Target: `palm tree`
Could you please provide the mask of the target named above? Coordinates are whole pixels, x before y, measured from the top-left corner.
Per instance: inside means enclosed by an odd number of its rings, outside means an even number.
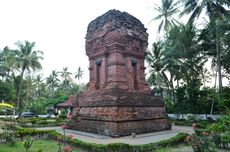
[[[64,80],[71,80],[71,77],[72,73],[68,71],[68,69],[69,68],[65,67],[64,66],[63,71],[59,72],[62,74],[60,75],[63,79]]]
[[[59,72],[61,73],[60,77],[61,76],[63,80],[62,82],[62,86],[65,91],[70,85],[70,83],[72,80],[71,76],[72,74],[73,73],[69,72],[67,67],[63,68],[63,71]]]
[[[162,28],[167,32],[171,27],[173,25],[177,22],[173,16],[174,15],[179,12],[178,7],[179,2],[175,2],[175,0],[162,0],[161,2],[161,6],[156,5],[155,9],[158,13],[160,15],[158,15],[154,18],[152,19],[155,20],[161,20],[158,28],[158,32],[161,33],[159,32],[163,29]]]
[[[21,79],[19,84],[19,88],[17,96],[17,111],[19,110],[20,102],[20,97],[22,84],[23,80],[24,72],[26,71],[30,72],[32,68],[32,70],[34,70],[41,69],[42,67],[40,61],[40,60],[44,58],[42,57],[43,53],[42,51],[35,51],[33,50],[35,46],[35,42],[32,42],[26,41],[23,43],[19,41],[15,44],[18,46],[18,50],[15,50],[16,55],[16,59],[17,65],[19,68],[21,72],[20,75],[20,79]]]
[[[34,82],[35,78],[34,80],[33,76],[26,76],[25,79],[25,85],[26,83],[25,87],[26,85],[25,91],[26,89],[25,93],[26,91],[25,95],[25,99],[24,103],[25,107],[23,108],[28,108],[29,102],[32,97],[33,99],[33,96],[32,96],[36,89],[36,87]]]
[[[223,21],[222,19],[221,26],[225,26],[224,27],[223,29],[222,27],[220,28],[225,30],[225,32],[222,36],[221,38],[222,40],[223,46],[226,46],[224,47],[225,51],[223,53],[222,57],[222,61],[223,67],[226,73],[229,74],[230,74],[230,61],[229,63],[230,55],[230,31],[229,33],[230,29],[230,16],[226,17]]]
[[[178,69],[175,71],[173,71],[175,76],[174,80],[179,80],[184,83],[182,83],[182,89],[187,94],[183,93],[182,95],[186,98],[185,102],[193,108],[190,108],[190,112],[197,112],[196,109],[198,99],[198,95],[201,84],[202,74],[204,65],[207,60],[204,55],[203,55],[199,46],[197,43],[197,30],[194,26],[189,24],[185,25],[181,24],[181,25],[176,26],[169,31],[166,42],[164,42],[168,45],[166,46],[169,51],[165,53],[170,55],[166,58],[173,58],[177,60],[176,68],[172,67],[174,69]],[[179,101],[178,104],[180,104]]]
[[[42,89],[43,79],[41,74],[39,74],[35,77],[34,81],[35,85],[35,91],[36,89],[35,95],[38,99],[41,95],[43,93],[41,91]]]
[[[212,87],[216,90],[217,85],[216,84],[217,78],[219,78],[219,87],[218,89],[221,94],[222,82],[222,76],[228,76],[223,74],[224,71],[228,74],[230,73],[229,63],[230,51],[230,35],[229,30],[230,32],[230,27],[229,16],[223,16],[225,17],[217,22],[213,20],[210,20],[210,22],[206,24],[205,28],[203,29],[202,30],[200,35],[199,36],[199,42],[201,45],[204,52],[208,57],[212,57],[212,61],[211,68],[215,72],[214,77],[215,77],[214,82],[214,87]],[[211,110],[210,114],[212,114],[214,105],[214,97],[213,95]],[[216,33],[216,29],[218,29],[218,34]],[[223,71],[221,71],[221,67],[223,67]],[[213,94],[217,93],[214,90]],[[217,99],[220,100],[220,99],[221,98]]]
[[[159,41],[154,43],[153,42],[153,46],[151,51],[149,51],[146,57],[146,61],[148,62],[150,69],[150,76],[147,81],[151,83],[151,85],[158,87],[159,90],[162,97],[162,87],[166,85],[169,91],[169,87],[170,87],[168,78],[165,73],[167,65],[166,59],[165,58],[163,45],[161,41]]]
[[[82,78],[83,74],[83,71],[80,66],[79,66],[77,71],[75,75],[75,79],[78,79],[78,81]]]
[[[75,84],[73,83],[70,90],[70,94],[72,95],[76,95],[77,98],[81,95],[83,88],[81,85]]]
[[[54,93],[55,87],[59,86],[58,85],[59,80],[60,81],[58,78],[58,72],[54,70],[53,70],[49,77],[47,79],[46,84],[47,82],[49,89],[50,87],[50,93],[51,91],[50,96],[52,99],[54,97]]]
[[[224,14],[224,16],[228,14],[229,14],[225,7],[224,6],[230,7],[230,1],[228,0],[192,0],[185,0],[184,3],[184,11],[180,14],[181,16],[186,14],[190,14],[191,12],[191,15],[188,21],[188,23],[193,23],[196,18],[198,19],[203,11],[205,11],[206,15],[208,15],[208,16],[210,20],[215,18],[216,19],[223,16]]]
[[[194,22],[195,18],[199,18],[201,13],[204,11],[205,11],[209,18],[210,22],[213,22],[215,25],[215,32],[216,36],[215,40],[217,57],[217,66],[219,82],[219,90],[221,93],[222,85],[221,69],[220,54],[220,43],[218,27],[218,22],[223,19],[224,16],[228,16],[229,14],[228,10],[224,7],[227,6],[229,9],[230,3],[230,1],[228,0],[218,0],[220,1],[214,0],[185,0],[184,3],[184,11],[180,14],[182,15],[190,13],[192,13],[188,21],[188,24],[190,24]]]
[[[7,47],[5,47],[0,53],[0,75],[2,76],[2,80],[3,79],[11,74],[9,73],[12,72],[16,69],[15,55],[15,51],[10,49]]]

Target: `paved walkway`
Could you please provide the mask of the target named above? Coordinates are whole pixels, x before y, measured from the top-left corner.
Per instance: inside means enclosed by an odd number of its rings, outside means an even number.
[[[177,126],[172,126],[172,129],[167,131],[162,131],[150,133],[140,134],[136,135],[135,139],[131,136],[129,136],[114,138],[107,136],[100,135],[96,134],[79,131],[66,129],[66,135],[68,135],[72,134],[74,139],[79,139],[85,142],[101,144],[120,143],[125,143],[133,145],[137,145],[144,144],[152,143],[168,139],[175,136],[180,132],[185,132],[191,134],[194,132],[192,128],[191,127]],[[55,130],[58,132],[63,134],[63,131],[61,127],[45,127],[41,128],[36,128],[40,130],[45,130],[50,129]]]

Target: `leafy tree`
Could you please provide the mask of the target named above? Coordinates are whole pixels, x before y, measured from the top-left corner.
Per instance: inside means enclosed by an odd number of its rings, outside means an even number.
[[[180,24],[182,25],[176,26],[168,33],[167,40],[166,44],[169,49],[167,50],[170,51],[166,54],[173,57],[180,61],[180,66],[179,70],[180,74],[178,77],[188,84],[192,81],[198,79],[200,79],[204,64],[207,60],[201,53],[199,47],[199,45],[197,45],[197,33],[195,28],[191,25],[184,25]],[[173,51],[173,53],[170,52]]]
[[[7,47],[6,47],[1,51],[0,52],[0,76],[2,76],[2,81],[5,78],[10,76],[10,72],[13,72],[16,68],[15,55],[15,51],[10,49]]]
[[[47,112],[47,100],[44,98],[37,98],[39,99],[33,100],[31,101],[28,108],[31,112],[33,112],[37,114],[46,114]]]
[[[175,26],[171,29],[167,35],[165,42],[166,47],[165,52],[165,56],[170,59],[169,61],[173,62],[169,68],[168,66],[168,70],[170,70],[174,78],[173,77],[172,84],[174,80],[180,81],[180,84],[178,84],[178,90],[180,88],[181,93],[183,90],[185,94],[182,98],[177,95],[177,102],[182,103],[186,103],[192,109],[196,109],[196,107],[198,100],[200,86],[202,85],[201,81],[202,77],[202,73],[204,65],[207,60],[200,52],[200,47],[197,43],[197,31],[194,26],[190,25],[185,25],[182,24]],[[195,112],[194,110],[189,112]],[[178,105],[184,105],[180,104]]]
[[[9,103],[15,103],[13,102],[16,98],[16,93],[15,89],[12,89],[10,84],[8,83],[10,82],[4,82],[0,80],[0,103],[3,99],[3,101],[11,102]]]

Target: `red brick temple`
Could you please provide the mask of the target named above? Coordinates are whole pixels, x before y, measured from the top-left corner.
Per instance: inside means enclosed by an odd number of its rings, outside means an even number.
[[[144,60],[148,43],[148,35],[144,26],[139,20],[127,13],[116,10],[111,10],[92,21],[88,26],[86,38],[86,53],[89,58],[90,66],[89,65],[90,79],[85,90],[79,99],[79,105],[73,110],[74,118],[69,122],[70,127],[78,130],[116,137],[127,135],[134,133],[144,133],[168,129],[172,127],[166,118],[166,113],[164,105],[160,97],[151,95],[151,90],[146,81],[144,71],[145,71]]]

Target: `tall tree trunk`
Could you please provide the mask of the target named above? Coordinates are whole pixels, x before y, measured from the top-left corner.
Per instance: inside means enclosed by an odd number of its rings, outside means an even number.
[[[53,98],[54,94],[54,85],[52,83],[51,90],[51,100]]]
[[[219,89],[218,87],[219,93],[221,93],[222,89],[222,84],[221,69],[220,54],[219,42],[219,38],[218,27],[216,27],[216,45],[217,59],[217,65],[218,75]]]
[[[175,104],[175,97],[174,90],[175,90],[173,82],[173,76],[171,74],[170,78],[170,82],[171,94],[171,98]]]
[[[20,80],[21,78],[19,85],[18,93],[17,98],[17,108],[16,106],[17,110],[17,114],[19,111],[20,101],[21,89],[23,78],[24,73],[25,69],[26,68],[23,68],[21,73]]]
[[[215,94],[216,90],[216,86],[217,76],[217,70],[215,76],[214,90],[212,101],[210,113],[211,116],[213,114],[214,104],[215,98],[216,92]]]
[[[204,69],[202,69],[201,74],[202,75],[202,79],[204,87],[206,87],[205,78]]]

